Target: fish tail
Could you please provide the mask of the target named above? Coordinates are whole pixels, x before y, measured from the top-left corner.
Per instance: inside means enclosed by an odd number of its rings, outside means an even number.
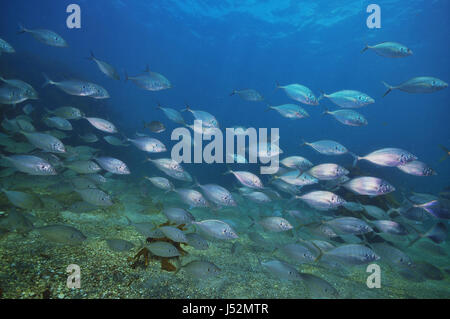
[[[153,160],[151,158],[147,156],[142,162],[143,163],[150,162]]]
[[[125,76],[124,77],[125,81],[128,81],[129,77],[128,78],[128,74],[126,70],[124,70]]]
[[[125,215],[124,216],[126,219],[128,223],[127,226],[128,226],[132,225],[132,221]]]
[[[54,82],[44,73],[42,73],[43,77],[44,75],[45,81],[42,86],[43,87],[47,86],[48,85],[54,84],[56,82]]]
[[[324,98],[326,94],[324,91],[320,90],[320,94],[317,100],[318,101],[322,100]]]
[[[409,248],[410,247],[415,243],[423,237],[420,235],[415,238],[416,239],[411,240],[407,247]]]
[[[355,167],[357,163],[361,158],[361,157],[352,152],[349,152],[349,153],[354,159],[352,166],[353,167]]]
[[[321,114],[323,115],[330,114],[330,110],[329,112],[328,108],[325,107],[325,109],[323,113]]]
[[[190,111],[191,111],[190,107],[186,102],[185,105],[186,107],[184,109],[180,110],[181,112]]]
[[[439,145],[440,147],[446,154],[440,158],[440,162],[442,162],[448,158],[450,153],[450,152],[447,148],[442,145]]]
[[[300,146],[301,147],[308,144],[302,137],[302,140]]]
[[[237,92],[238,91],[234,90],[228,95],[232,96],[236,94]]]
[[[394,89],[394,87],[383,81],[382,80],[382,84],[387,88],[389,89],[384,93],[383,97],[387,95],[389,93]]]
[[[227,165],[227,171],[224,173],[222,174],[225,175],[233,173],[233,172]]]
[[[19,31],[16,33],[21,34],[27,32],[29,31],[24,27],[23,26],[20,22],[19,24]]]
[[[369,49],[369,45],[366,45],[361,51],[361,53],[363,53],[367,50]]]
[[[268,111],[272,109],[272,106],[268,104],[267,105],[267,109],[266,107],[265,111]]]
[[[90,50],[90,56],[88,57],[86,57],[86,59],[91,60],[93,61],[95,58],[95,57],[92,50]]]
[[[314,262],[317,262],[323,257],[324,253],[315,243],[311,242],[310,243],[318,250],[319,254],[315,259]]]
[[[255,224],[255,220],[249,215],[246,216],[252,221],[252,222],[248,228],[250,228],[254,226]]]
[[[275,89],[280,89],[281,87],[281,86],[278,81],[276,81],[276,85]]]

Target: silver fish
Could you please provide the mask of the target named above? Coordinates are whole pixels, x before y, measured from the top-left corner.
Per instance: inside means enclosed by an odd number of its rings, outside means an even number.
[[[62,165],[80,174],[91,174],[99,172],[102,169],[99,165],[92,161],[88,160],[84,161],[85,160],[82,160],[78,161],[66,162]]]
[[[14,206],[25,209],[30,209],[37,208],[42,205],[41,204],[38,197],[32,194],[30,194],[18,191],[14,191],[2,189],[0,189],[0,191],[4,193],[7,197],[8,199]]]
[[[181,188],[172,190],[175,192],[181,197],[182,201],[191,207],[208,207],[208,203],[201,193],[195,190],[184,188]]]
[[[54,116],[56,117],[44,117],[43,121],[47,126],[56,128],[61,130],[65,130],[68,131],[73,129],[71,123],[67,120],[63,118],[58,117]]]
[[[314,275],[305,273],[301,273],[301,278],[307,287],[309,291],[310,297],[315,299],[324,298],[337,298],[339,295],[338,291],[329,283],[325,280],[321,278]]]
[[[310,89],[305,86],[298,84],[292,84],[284,86],[280,86],[277,82],[277,89],[283,89],[288,96],[293,99],[301,103],[309,105],[318,105],[319,103],[318,99],[316,97]]]
[[[287,220],[281,217],[275,217],[266,217],[259,220],[256,222],[260,225],[266,230],[273,232],[282,232],[287,231],[292,229],[294,227]],[[255,223],[254,220],[252,224],[252,225]],[[249,216],[249,218],[253,220],[253,219]]]
[[[303,195],[295,197],[304,201],[313,208],[320,210],[326,210],[335,209],[345,203],[345,200],[339,196],[331,192],[327,191],[313,191]]]
[[[388,220],[375,220],[371,222],[376,228],[380,230],[380,232],[395,235],[404,236],[402,235],[407,235],[408,233],[407,229],[402,225],[394,221]]]
[[[271,261],[261,262],[261,265],[266,269],[272,274],[279,279],[292,281],[291,280],[297,281],[297,280],[301,281],[302,280],[302,276],[301,275],[294,267],[287,263],[279,260],[269,260]]]
[[[79,245],[87,239],[87,238],[82,232],[75,228],[71,226],[65,225],[49,225],[41,227],[35,228],[38,233],[47,240],[53,242],[62,244],[75,245]]]
[[[238,96],[244,100],[249,101],[260,101],[264,100],[263,96],[260,93],[253,89],[245,89],[241,90],[233,90],[231,94],[230,92],[230,96],[237,94]]]
[[[267,110],[271,110],[272,109],[276,111],[282,115],[283,117],[291,119],[299,119],[309,117],[309,115],[307,111],[301,107],[297,105],[293,104],[282,104],[284,105],[274,106],[268,106]]]
[[[68,45],[66,41],[59,35],[53,31],[45,29],[33,29],[35,30],[25,28],[21,25],[19,25],[19,33],[29,33],[38,41],[45,44],[56,47],[68,47]]]
[[[345,125],[354,126],[364,126],[368,124],[368,122],[364,116],[357,112],[353,110],[345,109],[341,110],[331,111],[326,110],[323,114],[327,114],[331,115],[337,120],[343,124]]]
[[[120,78],[119,74],[117,72],[114,67],[113,67],[109,64],[101,60],[97,59],[94,55],[92,51],[91,52],[90,51],[91,55],[88,59],[89,59],[95,62],[101,71],[103,73],[109,77],[116,80],[119,80]]]
[[[198,250],[205,250],[209,248],[208,242],[202,237],[196,233],[187,233],[186,236],[188,245],[193,247]]]
[[[127,138],[126,140],[132,143],[139,149],[146,152],[153,153],[158,153],[167,151],[167,149],[165,145],[160,141],[154,138],[148,137],[138,137],[134,139]]]
[[[292,156],[285,158],[279,162],[283,165],[288,168],[296,169],[300,171],[304,171],[312,167],[313,165],[309,160],[303,157],[299,156]]]
[[[164,208],[163,213],[170,222],[173,222],[177,224],[185,224],[185,225],[189,224],[193,221],[195,221],[195,219],[193,215],[187,211],[183,209],[179,208],[175,208],[171,207],[173,208]]]
[[[331,94],[327,94],[323,93],[319,98],[319,100],[325,97],[331,100],[335,104],[341,107],[346,108],[357,108],[362,107],[375,102],[375,100],[366,94],[355,90],[342,90]]]
[[[67,80],[59,81],[61,82],[56,82],[52,80],[43,72],[44,79],[45,77],[45,81],[42,86],[43,87],[50,85],[54,85],[61,90],[70,95],[83,96],[90,96],[98,93],[96,86],[92,83],[75,79]]]
[[[220,206],[237,206],[237,205],[231,193],[226,189],[219,185],[213,184],[200,185],[198,182],[194,185],[198,187],[199,187],[205,195],[208,200]]]
[[[323,164],[317,165],[308,170],[307,173],[320,180],[332,180],[340,177],[349,173],[349,171],[343,167],[337,164],[331,163],[325,163],[327,164]]]
[[[235,171],[229,170],[224,174],[233,174],[243,186],[250,187],[248,188],[260,189],[264,188],[264,187],[259,177],[252,173],[245,171]]]
[[[38,99],[38,94],[36,90],[29,84],[21,80],[17,79],[6,79],[0,76],[0,80],[11,86],[15,87],[19,89],[23,92],[22,94],[28,99]]]
[[[323,222],[333,228],[336,232],[338,234],[342,233],[347,234],[362,235],[373,231],[373,229],[364,221],[360,219],[353,217],[341,217]]]
[[[174,189],[174,185],[166,178],[162,177],[149,177],[145,176],[144,178],[145,178],[150,181],[153,185],[163,190],[167,191],[172,190]]]
[[[191,222],[200,228],[204,232],[208,235],[215,238],[225,240],[231,240],[239,237],[229,224],[219,220],[204,220],[199,222],[195,221]]]
[[[125,163],[118,159],[110,157],[95,157],[94,160],[105,170],[111,173],[116,174],[123,175],[130,174],[130,171]]]
[[[167,117],[172,121],[179,124],[184,125],[185,123],[185,122],[180,112],[172,108],[165,108],[158,105],[157,108],[158,109],[162,110]]]
[[[166,77],[159,73],[150,71],[148,65],[143,75],[129,77],[126,73],[125,80],[131,80],[134,84],[143,89],[151,91],[158,91],[166,89],[172,88],[170,81]]]
[[[344,187],[352,191],[357,194],[364,195],[375,196],[387,194],[391,192],[395,191],[395,189],[392,185],[385,181],[379,178],[372,177],[366,176],[354,178],[342,185]]]
[[[318,152],[325,155],[339,155],[346,154],[348,151],[346,147],[335,141],[329,140],[321,140],[319,141],[314,142],[310,143],[305,141],[304,140],[302,145],[306,145],[311,147]]]
[[[109,195],[102,191],[98,189],[93,189],[87,188],[85,189],[77,189],[75,190],[82,198],[86,202],[96,206],[107,207],[113,205],[113,203]]]
[[[114,125],[114,124],[106,120],[100,118],[92,117],[84,117],[90,124],[99,130],[109,133],[114,133],[118,132],[117,128]]]
[[[294,170],[295,171],[290,171],[279,176],[275,177],[280,179],[285,182],[292,185],[301,186],[310,185],[318,183],[318,179],[306,172],[302,173],[300,171]]]
[[[133,247],[134,249],[134,244],[126,240],[120,239],[106,239],[107,244],[110,249],[114,251],[123,252],[131,250]]]
[[[189,275],[197,279],[205,279],[218,275],[220,272],[220,270],[217,266],[210,262],[206,261],[195,260],[181,266],[180,267],[177,271],[181,270],[179,269],[184,269]]]
[[[245,197],[256,203],[262,204],[267,203],[272,201],[270,197],[265,194],[266,193],[255,191],[253,191],[243,195]]]
[[[428,176],[437,175],[437,173],[430,167],[426,164],[422,162],[417,160],[414,160],[407,163],[403,164],[397,166],[397,168],[406,173],[411,175],[422,176]]]
[[[345,263],[357,265],[366,264],[380,259],[380,257],[371,249],[365,246],[357,244],[349,244],[345,245],[342,245],[332,249],[324,253],[325,256],[329,256]]]
[[[127,146],[130,144],[125,144],[122,140],[116,137],[111,135],[108,135],[103,137],[103,139],[109,144],[116,146]]]
[[[19,88],[14,86],[9,86],[8,85],[0,87],[0,104],[15,105],[27,100],[29,98],[28,97],[23,90]]]
[[[153,242],[146,244],[146,248],[153,254],[160,257],[168,257],[166,258],[180,256],[180,254],[176,247],[171,244],[167,242],[155,241],[157,242]]]
[[[413,54],[412,50],[405,46],[399,43],[395,42],[383,42],[372,46],[368,45],[361,51],[361,53],[365,52],[367,50],[371,50],[375,52],[377,54],[384,57],[395,58],[405,57],[409,56]]]
[[[30,144],[34,145],[38,148],[48,152],[57,153],[65,153],[66,151],[64,145],[60,140],[53,136],[48,134],[35,132],[29,132],[20,131],[26,137]]]
[[[45,108],[45,111],[49,113],[54,114],[55,116],[63,118],[67,120],[75,120],[80,119],[84,116],[82,112],[77,108],[69,106],[65,106],[52,110],[48,110],[50,109]]]
[[[88,134],[80,135],[79,136],[84,142],[89,143],[94,143],[98,141],[99,140],[97,136],[95,134],[91,133],[86,133]]]
[[[386,83],[387,82],[382,82],[386,87],[388,89],[383,96],[385,96],[393,90],[398,90],[409,93],[432,93],[444,89],[449,85],[447,83],[437,78],[425,76],[420,77],[416,77],[408,80],[396,86],[392,86]]]
[[[417,159],[417,157],[409,152],[398,148],[382,148],[384,149],[377,150],[366,155],[362,157],[358,156],[352,154],[355,158],[353,165],[356,165],[356,162],[360,160],[366,160],[378,165],[383,166],[387,166],[394,167],[408,163]]]
[[[184,233],[179,229],[175,227],[171,226],[162,226],[158,228],[160,229],[160,231],[168,238],[175,242],[187,243],[187,239]]]
[[[57,175],[56,171],[52,165],[48,162],[40,157],[29,155],[13,155],[9,156],[1,156],[8,161],[18,170],[25,173],[32,175]]]
[[[6,41],[5,40],[0,38],[0,56],[2,52],[9,53],[14,53],[15,51],[13,47]]]
[[[205,111],[198,110],[194,110],[190,109],[189,105],[186,105],[186,107],[183,111],[187,111],[191,112],[194,116],[196,120],[198,120],[202,121],[202,126],[206,127],[217,128],[219,127],[219,124],[216,118],[211,114]]]

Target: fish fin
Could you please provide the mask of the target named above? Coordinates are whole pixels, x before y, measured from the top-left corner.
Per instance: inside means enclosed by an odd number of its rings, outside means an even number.
[[[307,143],[302,137],[302,144],[301,142],[300,147],[305,146],[303,145],[307,145]]]
[[[320,90],[320,94],[317,100],[318,101],[322,100],[325,96],[326,94],[324,91]]]
[[[370,48],[369,45],[366,45],[361,51],[361,53],[363,53]]]
[[[24,28],[22,24],[20,22],[19,24],[19,31],[16,33],[21,34],[27,32],[28,32],[28,30]]]
[[[311,242],[310,243],[318,250],[319,254],[314,260],[314,262],[317,262],[323,257],[324,253],[315,243]]]
[[[443,145],[439,145],[440,148],[446,153],[445,155],[441,157],[439,161],[442,162],[448,158],[449,156],[450,151],[445,147]]]
[[[383,97],[387,95],[389,93],[395,88],[385,82],[383,81],[382,80],[382,84],[387,88],[389,89],[384,93]]]
[[[43,77],[44,75],[45,81],[42,86],[42,88],[50,84],[54,84],[54,82],[44,73],[42,73]]]
[[[221,175],[225,175],[233,173],[233,172],[227,165],[227,171]]]
[[[354,159],[352,166],[352,167],[356,167],[357,162],[361,159],[361,157],[352,152],[349,152],[349,153]]]
[[[248,228],[250,228],[254,226],[255,224],[255,220],[249,215],[246,216],[252,221],[252,222]]]
[[[181,112],[190,111],[191,111],[190,107],[186,102],[185,105],[186,107],[184,109],[180,110]]]
[[[415,238],[416,239],[411,240],[407,247],[408,248],[410,247],[415,243],[422,238],[424,237],[420,235]]]

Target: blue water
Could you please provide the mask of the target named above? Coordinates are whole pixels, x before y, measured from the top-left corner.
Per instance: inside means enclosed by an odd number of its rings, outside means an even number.
[[[206,1],[170,1],[158,2],[136,1],[80,1],[82,29],[68,29],[65,24],[66,16],[65,9],[71,1],[40,1],[38,6],[27,1],[11,1],[2,4],[4,14],[0,22],[2,34],[18,50],[47,61],[57,61],[67,68],[65,72],[46,70],[57,78],[75,74],[96,83],[101,83],[113,96],[100,111],[105,116],[120,118],[120,128],[129,135],[141,126],[141,120],[163,119],[164,115],[154,108],[158,103],[179,109],[187,102],[194,108],[207,110],[218,118],[222,127],[241,125],[256,127],[280,127],[281,148],[288,153],[297,152],[301,138],[311,141],[326,138],[337,140],[357,154],[365,154],[380,147],[393,146],[409,150],[436,170],[440,175],[427,179],[406,176],[390,169],[387,174],[420,192],[432,188],[435,192],[448,185],[450,168],[447,162],[438,162],[443,153],[438,144],[449,145],[448,108],[449,89],[433,94],[414,95],[396,91],[381,99],[385,89],[381,81],[396,84],[415,76],[428,75],[448,81],[449,24],[446,14],[450,5],[445,1],[411,1],[406,5],[399,1],[377,1],[382,10],[382,29],[369,29],[366,25],[368,1],[350,1],[344,6],[338,1],[277,1],[256,3],[227,1],[216,4]],[[299,121],[289,121],[271,112],[264,112],[265,106],[227,96],[233,89],[254,88],[261,92],[271,105],[290,102],[283,92],[274,90],[276,80],[282,84],[300,83],[310,87],[318,96],[321,90],[328,93],[344,89],[357,89],[375,98],[376,103],[360,111],[369,119],[369,125],[361,128],[346,127],[329,117],[322,117],[323,105],[335,110],[328,100],[316,108],[308,107],[311,118]],[[139,74],[148,64],[152,70],[164,74],[175,87],[170,90],[155,92],[140,90],[130,83],[110,81],[91,63],[83,58],[88,56],[91,49],[97,57],[115,66],[122,75],[125,69],[130,75]],[[18,21],[30,28],[45,27],[58,32],[69,42],[70,48],[61,50],[42,45],[27,35],[16,35]],[[373,52],[359,53],[365,45],[394,40],[406,44],[414,51],[413,56],[403,59],[389,59],[378,56]],[[31,68],[28,74],[39,84],[41,70]],[[313,160],[321,157],[309,149],[303,149],[304,154]],[[218,171],[216,166],[208,171],[210,177]]]
[[[428,177],[409,176],[394,168],[378,167],[364,161],[358,164],[361,169],[389,181],[400,192],[404,190],[436,194],[450,184],[450,160],[438,161],[444,154],[439,144],[450,148],[449,112],[448,105],[450,92],[449,88],[430,94],[410,94],[396,90],[382,97],[386,90],[381,81],[394,85],[416,76],[432,76],[450,82],[450,22],[448,18],[450,2],[445,0],[425,1],[378,0],[381,11],[381,29],[368,29],[366,7],[374,1],[346,1],[328,0],[306,1],[273,0],[255,1],[166,1],[122,0],[70,1],[42,0],[38,2],[18,0],[1,2],[0,37],[7,40],[16,50],[16,54],[1,54],[0,64],[7,78],[20,77],[38,89],[42,99],[33,103],[37,108],[62,106],[61,99],[67,96],[53,87],[39,88],[44,81],[42,71],[55,80],[74,77],[100,84],[112,95],[110,99],[99,101],[77,98],[72,100],[89,115],[108,119],[116,124],[122,134],[131,137],[137,131],[144,132],[142,121],[161,120],[168,129],[158,137],[171,149],[170,132],[179,126],[167,120],[163,113],[155,108],[159,104],[181,110],[187,102],[193,109],[205,110],[215,115],[223,128],[241,125],[248,127],[280,129],[280,146],[287,155],[300,154],[315,163],[326,162],[324,157],[308,147],[299,147],[303,139],[310,142],[322,139],[336,140],[356,154],[363,155],[382,147],[398,147],[409,151],[431,166],[439,175]],[[369,125],[362,127],[344,126],[331,117],[322,115],[325,107],[335,111],[338,107],[325,99],[317,106],[303,106],[312,115],[306,119],[291,121],[273,111],[265,112],[267,104],[276,105],[292,102],[282,90],[276,90],[276,81],[281,84],[300,83],[307,86],[319,97],[321,91],[329,93],[344,89],[352,89],[364,92],[375,99],[375,103],[358,110],[368,119]],[[126,152],[103,143],[101,147],[105,155],[119,157],[128,164],[136,181],[156,171],[151,165],[142,163],[146,155],[135,148],[128,148]],[[130,75],[140,74],[146,67],[167,77],[174,87],[160,92],[145,91],[122,79],[125,71]],[[233,176],[223,176],[226,165],[190,165],[185,168],[202,183],[216,183],[229,187],[235,184]],[[376,44],[385,41],[394,41],[407,45],[414,53],[411,57],[392,59],[379,56],[372,51],[360,52],[366,44]],[[29,34],[17,34],[19,22],[29,29],[43,28],[55,31],[69,43],[69,47],[62,49],[47,46],[34,40]],[[87,58],[92,50],[96,57],[113,65],[121,75],[120,82],[107,78]],[[67,29],[66,24],[66,6],[75,2],[81,6],[81,29]],[[230,94],[234,89],[254,88],[266,98],[264,102],[248,102]],[[347,166],[351,165],[352,156],[333,157],[333,162]],[[182,113],[187,122],[192,123],[192,114]],[[2,108],[4,114],[15,114]],[[258,165],[248,169],[257,172]],[[85,132],[90,127],[83,122]]]

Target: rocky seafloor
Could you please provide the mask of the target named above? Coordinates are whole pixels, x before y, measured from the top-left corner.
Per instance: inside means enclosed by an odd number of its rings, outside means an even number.
[[[26,234],[12,233],[3,234],[0,239],[0,298],[7,298],[164,298],[310,298],[325,297],[311,293],[301,281],[283,281],[270,274],[260,265],[260,261],[276,258],[283,260],[281,255],[273,251],[273,247],[265,247],[250,240],[246,233],[249,229],[250,221],[247,217],[242,217],[242,208],[213,212],[203,209],[191,209],[192,214],[199,220],[209,218],[221,218],[233,221],[240,237],[233,253],[231,249],[233,242],[213,240],[209,242],[209,250],[197,250],[189,246],[182,247],[189,253],[179,258],[181,264],[194,260],[208,260],[222,269],[217,276],[200,280],[192,278],[182,269],[176,273],[163,270],[159,261],[151,259],[147,268],[140,264],[133,270],[129,258],[134,256],[145,239],[126,220],[125,215],[134,222],[153,221],[157,226],[167,220],[154,203],[163,202],[165,206],[181,206],[177,197],[159,192],[142,194],[138,187],[129,187],[122,181],[116,181],[108,186],[110,191],[119,194],[116,199],[117,204],[106,209],[97,209],[90,212],[78,213],[59,207],[55,209],[41,208],[30,211],[35,227],[50,224],[66,224],[76,227],[88,237],[81,245],[63,245],[44,240],[34,230]],[[389,265],[379,261],[382,271],[381,288],[369,289],[366,285],[367,274],[365,265],[348,267],[342,271],[330,270],[306,264],[295,266],[300,272],[314,274],[328,281],[339,292],[339,298],[450,298],[450,281],[448,272],[448,256],[427,255],[415,246],[415,256],[424,253],[423,259],[443,269],[443,280],[425,280],[417,282],[403,278]],[[67,288],[67,278],[66,267],[71,264],[79,265],[81,272],[81,288]],[[126,252],[111,251],[106,242],[106,238],[120,238],[134,243],[134,248]],[[256,228],[267,241],[269,246],[276,242],[292,242],[292,238],[285,234],[264,233],[261,228]],[[7,214],[7,202],[4,195],[1,199],[3,213]],[[53,197],[60,202],[69,201],[69,195]],[[448,242],[443,250],[449,251]]]

